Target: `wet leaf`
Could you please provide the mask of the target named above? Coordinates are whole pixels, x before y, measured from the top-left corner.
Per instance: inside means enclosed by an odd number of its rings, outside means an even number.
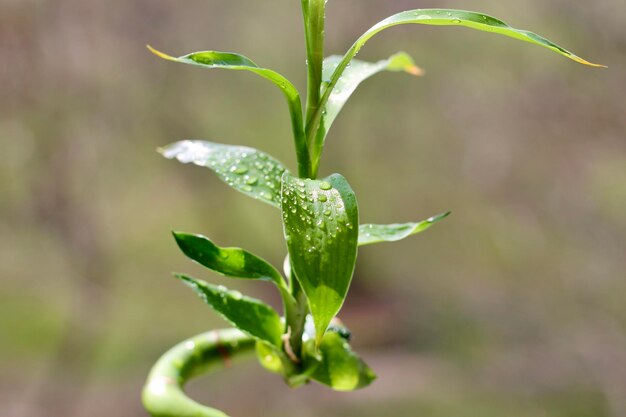
[[[323,335],[331,320],[339,311],[345,299],[352,277],[356,260],[358,233],[358,210],[356,198],[346,179],[337,173],[323,180],[298,179],[285,172],[283,179],[281,197],[284,229],[293,271],[309,301],[309,306],[315,323],[317,342],[321,342]]]
[[[448,212],[433,216],[426,220],[417,223],[389,224],[385,225],[371,224],[363,224],[359,226],[359,232],[358,245],[362,246],[382,242],[390,242],[397,241],[426,230],[436,223],[448,216],[451,212]]]
[[[281,338],[283,327],[280,316],[269,306],[259,300],[245,296],[237,291],[230,291],[222,286],[217,286],[180,274],[174,275],[195,291],[197,295],[225,319],[234,326],[258,340],[264,341],[276,346],[281,346]]]
[[[214,171],[220,179],[235,189],[254,198],[280,208],[280,191],[282,174],[287,171],[283,164],[267,154],[250,147],[219,144],[206,141],[194,140],[184,140],[159,149],[163,156],[169,159],[176,159],[183,163],[191,163],[208,168]]]

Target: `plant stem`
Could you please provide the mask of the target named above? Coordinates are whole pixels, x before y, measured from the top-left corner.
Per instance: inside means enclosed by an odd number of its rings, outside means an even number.
[[[286,321],[289,347],[285,348],[291,350],[296,360],[300,360],[302,356],[302,338],[307,315],[309,311],[308,306],[308,301],[294,273],[291,265],[289,256],[287,256],[284,265],[284,272],[288,279],[291,297],[284,297],[285,311],[285,319]]]
[[[183,391],[183,387],[187,380],[209,369],[215,368],[227,361],[239,359],[254,351],[255,343],[253,339],[237,329],[226,329],[212,331],[196,336],[180,343],[164,354],[153,367],[147,380],[142,393],[143,404],[152,417],[229,417],[217,409],[204,406],[190,399]]]
[[[302,0],[302,4],[305,29],[307,56],[307,93],[306,116],[305,118],[307,130],[310,122],[319,111],[323,64],[324,46],[325,6],[326,0]],[[307,142],[310,146],[310,136],[306,134]],[[310,175],[313,179],[316,174],[311,171]],[[315,161],[313,160],[311,165],[316,166]]]
[[[291,111],[292,132],[293,134],[296,151],[296,155],[298,167],[298,173],[299,177],[310,178],[312,170],[310,155],[308,147],[308,142],[304,130],[302,115],[302,110],[301,105]]]
[[[291,349],[298,359],[302,358],[302,341],[306,319],[308,312],[308,301],[297,279],[292,279],[292,294],[296,302],[292,309],[288,309],[286,316],[287,325],[289,329],[289,341]]]

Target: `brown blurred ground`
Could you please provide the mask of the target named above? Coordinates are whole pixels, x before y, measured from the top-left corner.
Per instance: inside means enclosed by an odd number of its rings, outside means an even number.
[[[542,34],[589,59],[609,65],[608,71],[586,68],[534,46],[461,28],[400,27],[374,39],[358,57],[375,60],[404,49],[428,71],[425,79],[385,73],[363,85],[338,120],[328,141],[321,173],[342,172],[359,195],[362,221],[379,223],[418,220],[449,209],[454,215],[427,233],[403,242],[362,249],[353,288],[342,315],[353,331],[355,346],[381,375],[374,385],[360,393],[338,394],[313,386],[292,392],[252,363],[191,385],[193,395],[239,416],[610,417],[626,416],[626,11],[622,0],[598,0],[587,5],[564,0],[514,2],[330,0],[327,53],[342,53],[361,32],[388,14],[414,7],[459,7],[483,11]],[[202,232],[224,245],[241,245],[280,265],[285,250],[278,212],[228,189],[205,170],[160,159],[154,148],[186,137],[259,147],[294,167],[286,107],[271,84],[247,74],[201,70],[160,61],[144,49],[146,42],[173,54],[205,49],[239,51],[304,85],[303,38],[297,1],[0,0],[0,407],[5,417],[144,416],[138,399],[143,378],[158,355],[181,338],[224,324],[168,274],[177,269],[224,284],[228,281],[198,269],[177,252],[168,229]],[[228,285],[275,302],[272,287],[229,281]]]

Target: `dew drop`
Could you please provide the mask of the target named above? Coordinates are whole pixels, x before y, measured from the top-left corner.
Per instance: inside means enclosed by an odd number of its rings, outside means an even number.
[[[329,190],[333,187],[332,186],[329,182],[325,181],[322,181],[319,186],[320,189],[325,190]]]
[[[238,166],[233,166],[230,171],[238,175],[242,175],[248,172],[248,168],[245,166],[242,165]]]
[[[327,198],[325,194],[320,194],[318,198],[319,201],[322,202],[326,202],[327,200]]]
[[[258,178],[254,176],[252,176],[246,179],[246,184],[250,185],[254,185],[258,182]]]
[[[237,291],[230,291],[229,295],[235,300],[241,300],[242,298],[243,297],[241,292]]]

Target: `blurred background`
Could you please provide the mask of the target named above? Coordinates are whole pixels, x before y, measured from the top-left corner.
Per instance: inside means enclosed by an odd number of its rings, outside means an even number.
[[[404,49],[428,72],[424,78],[384,73],[364,83],[338,119],[328,139],[320,174],[343,173],[358,194],[362,222],[385,223],[416,221],[450,209],[453,215],[426,233],[397,243],[362,248],[352,289],[341,315],[353,332],[353,345],[379,374],[379,380],[362,392],[341,394],[313,385],[294,391],[252,362],[191,383],[191,396],[237,416],[605,417],[626,416],[626,25],[626,9],[622,0],[599,0],[583,5],[566,0],[513,2],[485,1],[333,0],[328,3],[327,54],[343,53],[357,36],[379,20],[395,12],[416,7],[460,7],[496,15],[514,26],[535,31],[608,69],[589,69],[536,46],[463,28],[400,26],[375,37],[358,57],[376,61]],[[195,266],[180,254],[169,234],[170,229],[202,233],[227,246],[241,246],[279,265],[286,251],[278,211],[231,190],[207,170],[166,160],[155,152],[156,147],[180,139],[202,139],[261,148],[295,169],[288,114],[282,95],[271,84],[250,74],[204,70],[159,60],[145,49],[146,42],[173,55],[208,49],[239,52],[286,75],[304,92],[306,62],[298,1],[114,0],[0,0],[0,415],[5,417],[146,416],[138,399],[145,376],[158,356],[181,339],[225,324],[169,273],[180,270],[278,304],[272,286],[261,283],[230,281]]]

